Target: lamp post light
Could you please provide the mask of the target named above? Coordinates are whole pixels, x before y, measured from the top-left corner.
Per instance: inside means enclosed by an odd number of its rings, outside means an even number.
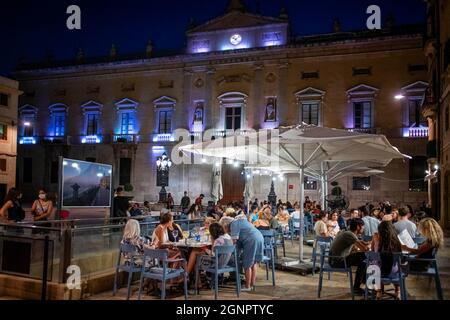
[[[169,186],[169,170],[172,165],[172,162],[168,157],[166,153],[163,153],[159,158],[158,156],[156,161],[157,171],[157,186],[161,187],[161,189],[159,193],[159,203],[163,203],[167,201],[167,193],[165,187]]]

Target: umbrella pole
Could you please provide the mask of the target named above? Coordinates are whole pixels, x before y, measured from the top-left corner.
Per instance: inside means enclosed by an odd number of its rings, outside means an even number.
[[[301,263],[303,260],[303,239],[304,217],[304,146],[302,143],[300,147],[301,159],[301,164],[299,176],[300,180],[299,186],[300,198],[300,220],[299,241],[299,259]]]
[[[321,185],[321,206],[322,210],[325,210],[325,199],[326,195],[325,184],[325,178],[323,166],[323,161],[321,164],[321,175],[320,179]]]

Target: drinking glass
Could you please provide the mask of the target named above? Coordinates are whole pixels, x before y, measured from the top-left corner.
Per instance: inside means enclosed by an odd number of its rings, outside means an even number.
[[[175,240],[176,243],[178,235],[178,230],[176,229],[175,228],[172,232],[172,234]]]

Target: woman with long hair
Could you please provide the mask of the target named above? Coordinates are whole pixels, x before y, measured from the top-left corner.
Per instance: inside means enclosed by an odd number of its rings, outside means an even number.
[[[22,221],[25,217],[25,212],[22,207],[20,201],[22,194],[20,191],[15,188],[11,188],[5,198],[4,204],[0,211],[0,217],[6,220],[16,222]]]
[[[397,233],[391,221],[382,221],[378,227],[378,233],[374,233],[373,238],[373,251],[380,253],[381,267],[381,277],[389,277],[395,275],[398,271],[399,266],[396,264],[394,264],[394,253],[401,253],[402,249],[401,244],[397,236]],[[384,290],[383,286],[381,289],[377,291],[377,299],[381,299]],[[395,284],[395,298],[398,299],[399,291],[399,286]]]
[[[333,211],[333,212],[329,214],[329,218],[327,222],[329,236],[333,237],[333,238],[340,232],[340,228],[338,223],[338,219],[339,215],[337,211]]]
[[[416,249],[412,248],[402,245],[402,249],[411,253],[415,254],[418,259],[429,259],[433,258],[433,251],[437,250],[444,245],[444,236],[443,231],[437,221],[431,218],[425,218],[420,221],[418,227],[418,232],[427,239]],[[409,265],[410,270],[419,271],[426,271],[429,267],[430,263],[426,261],[420,261],[412,260]]]

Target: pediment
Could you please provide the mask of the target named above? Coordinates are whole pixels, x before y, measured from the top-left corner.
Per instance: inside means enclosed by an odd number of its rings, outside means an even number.
[[[288,23],[284,20],[276,18],[253,14],[242,12],[234,11],[209,21],[202,25],[196,27],[188,31],[187,34],[201,33],[206,32],[231,29],[252,27],[269,25],[274,24],[286,24]]]
[[[421,93],[425,92],[428,87],[428,83],[423,81],[417,81],[415,82],[410,84],[406,86],[401,88],[402,91],[409,93],[419,92]]]
[[[155,106],[166,105],[172,105],[172,106],[176,104],[176,99],[166,96],[162,96],[162,97],[155,99],[153,102]]]
[[[379,89],[368,85],[362,84],[360,84],[346,91],[349,98],[353,97],[364,96],[375,96],[379,90]]]
[[[308,87],[295,93],[295,96],[299,99],[307,99],[309,98],[322,99],[326,92],[312,87]]]

